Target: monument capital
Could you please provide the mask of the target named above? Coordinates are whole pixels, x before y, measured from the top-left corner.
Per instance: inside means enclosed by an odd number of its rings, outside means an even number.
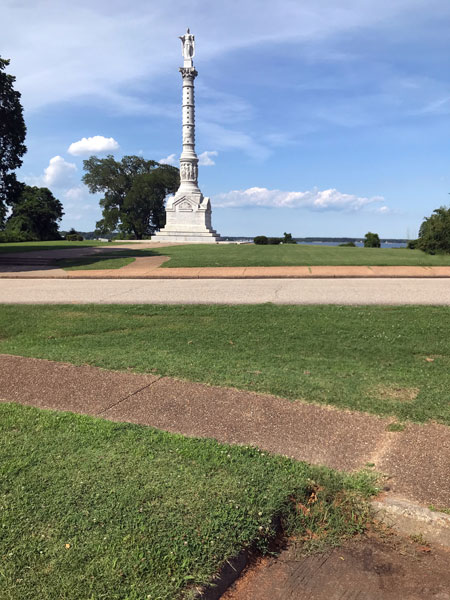
[[[193,66],[191,67],[180,67],[179,70],[181,74],[183,79],[185,78],[189,78],[189,77],[193,79],[199,74]]]

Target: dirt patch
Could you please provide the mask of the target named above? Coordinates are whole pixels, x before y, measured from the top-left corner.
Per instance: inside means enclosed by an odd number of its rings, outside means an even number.
[[[393,400],[399,402],[411,402],[418,396],[419,392],[419,388],[414,388],[390,386],[379,386],[376,390],[376,394],[378,398],[383,399]]]
[[[221,600],[297,600],[304,599],[313,600],[450,600],[450,572],[448,568],[450,552],[389,533],[383,534],[370,532],[366,536],[347,542],[343,547],[331,550],[324,554],[298,557],[293,547],[286,549],[276,558],[261,559],[246,570],[236,583],[222,596]]]

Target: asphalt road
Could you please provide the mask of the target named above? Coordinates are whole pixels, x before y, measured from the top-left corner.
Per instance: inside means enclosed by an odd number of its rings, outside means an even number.
[[[141,280],[94,280],[6,279],[0,280],[0,303],[96,303],[100,304],[121,303],[210,304],[252,304],[270,302],[278,304],[419,304],[450,305],[450,279],[389,278],[383,279],[372,279],[353,278],[349,279],[232,279]]]

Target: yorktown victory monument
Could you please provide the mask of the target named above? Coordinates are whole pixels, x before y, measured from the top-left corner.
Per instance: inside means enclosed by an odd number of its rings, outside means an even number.
[[[180,186],[174,197],[168,199],[166,209],[166,224],[164,228],[152,236],[152,241],[189,242],[204,242],[215,243],[221,238],[211,226],[211,208],[210,199],[203,196],[198,186],[198,158],[195,151],[195,111],[194,80],[198,73],[193,65],[193,58],[195,54],[195,39],[188,28],[186,34],[180,38],[182,42],[182,54],[184,58],[184,65],[179,69],[182,76],[182,131],[183,149],[180,158]]]

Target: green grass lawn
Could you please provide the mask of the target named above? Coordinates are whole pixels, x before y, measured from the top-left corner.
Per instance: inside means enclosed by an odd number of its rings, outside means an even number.
[[[117,269],[127,265],[135,261],[135,258],[123,256],[117,257],[110,255],[103,255],[105,254],[99,256],[81,257],[74,259],[62,259],[57,262],[57,266],[68,271],[81,270],[94,270]]]
[[[175,246],[159,249],[157,253],[170,256],[171,260],[163,264],[162,268],[184,267],[279,266],[357,265],[387,266],[398,265],[425,266],[450,265],[450,254],[444,255],[429,255],[419,250],[399,249],[335,247],[331,246],[296,245],[282,245],[260,246],[251,244],[239,245],[234,244],[224,245],[217,245],[200,244],[196,245]]]
[[[266,304],[253,306],[192,306],[108,305],[59,306],[3,305],[0,312],[0,352],[97,366],[109,369],[154,372],[167,376],[273,394],[291,399],[326,404],[421,422],[431,419],[450,425],[450,308],[431,306],[282,306]]]
[[[170,600],[193,597],[188,591],[208,582],[224,562],[252,544],[263,551],[274,534],[274,522],[280,518],[287,534],[309,538],[312,543],[336,543],[343,536],[363,531],[369,513],[360,498],[374,492],[372,475],[362,473],[350,476],[261,452],[256,449],[221,445],[211,440],[190,439],[141,426],[114,423],[89,417],[43,410],[4,403],[0,408],[0,597],[4,600],[139,600]]]
[[[235,266],[243,267],[250,266],[317,266],[321,265],[382,266],[408,265],[413,266],[435,266],[450,265],[450,255],[430,255],[418,250],[377,248],[370,248],[303,245],[279,245],[261,246],[250,244],[227,244],[223,245],[207,244],[197,244],[145,249],[136,244],[136,250],[124,249],[114,250],[114,255],[125,257],[136,257],[161,255],[170,257],[170,261],[163,264],[161,268]],[[73,242],[58,241],[60,242],[21,243],[17,244],[0,244],[0,253],[40,250],[46,250],[108,245],[107,243],[93,241]]]
[[[79,242],[70,242],[63,240],[59,241],[37,242],[6,243],[0,243],[0,254],[5,253],[11,253],[49,250],[72,249],[79,247],[84,247],[107,246],[108,242],[102,242],[91,240],[86,240]]]

